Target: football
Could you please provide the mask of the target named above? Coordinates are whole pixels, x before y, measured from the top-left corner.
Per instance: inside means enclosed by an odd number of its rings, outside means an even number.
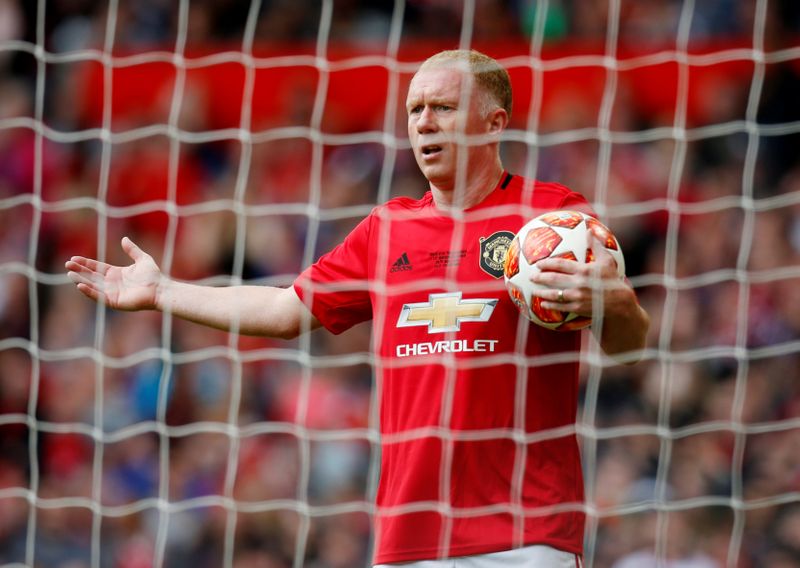
[[[512,300],[522,314],[535,323],[551,330],[566,331],[581,329],[591,325],[591,318],[574,313],[548,309],[541,307],[541,299],[533,295],[534,291],[544,287],[532,282],[531,278],[540,272],[535,263],[546,258],[563,258],[578,262],[592,262],[593,255],[589,242],[589,231],[594,231],[616,262],[618,275],[622,278],[625,273],[624,259],[619,243],[613,233],[598,220],[582,212],[562,210],[545,213],[526,223],[515,236],[508,249],[504,263],[504,278],[507,289]]]

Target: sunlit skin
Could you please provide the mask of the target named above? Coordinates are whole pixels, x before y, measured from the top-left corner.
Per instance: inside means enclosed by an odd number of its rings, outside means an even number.
[[[508,124],[508,114],[501,108],[481,112],[480,99],[470,74],[454,68],[433,68],[419,71],[411,81],[406,102],[408,117],[408,135],[418,165],[428,182],[437,206],[467,209],[481,202],[494,188],[500,179],[503,170],[498,151],[501,134]]]

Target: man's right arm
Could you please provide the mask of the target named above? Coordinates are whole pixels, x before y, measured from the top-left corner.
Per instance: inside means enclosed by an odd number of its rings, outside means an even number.
[[[164,277],[154,260],[126,237],[122,241],[122,247],[134,262],[131,266],[120,267],[81,257],[73,257],[65,264],[69,277],[83,294],[116,309],[129,311],[155,309],[194,322],[227,331],[235,330],[242,334],[291,339],[302,332],[318,328],[320,324],[298,297],[293,287],[281,288],[260,286],[209,287],[175,281]]]
[[[158,310],[171,313],[183,319],[227,331],[236,330],[243,335],[254,335],[288,339],[294,338],[302,332],[318,328],[320,324],[298,297],[293,287],[283,288],[264,286],[246,286],[214,287],[197,285],[173,281],[167,281],[159,295]]]

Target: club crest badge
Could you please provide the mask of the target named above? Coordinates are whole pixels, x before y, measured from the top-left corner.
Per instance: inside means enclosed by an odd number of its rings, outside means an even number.
[[[494,233],[488,237],[482,237],[479,239],[480,245],[480,250],[479,263],[482,270],[495,278],[502,278],[506,254],[514,238],[514,233],[507,231],[500,231]]]

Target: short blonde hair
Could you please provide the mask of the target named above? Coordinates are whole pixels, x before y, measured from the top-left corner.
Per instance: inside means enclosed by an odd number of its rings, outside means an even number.
[[[474,78],[477,85],[481,88],[482,94],[488,95],[489,99],[499,107],[504,109],[510,118],[512,109],[512,90],[510,78],[507,70],[494,59],[476,50],[445,50],[430,57],[420,66],[419,70],[454,67],[461,65],[467,68]]]

